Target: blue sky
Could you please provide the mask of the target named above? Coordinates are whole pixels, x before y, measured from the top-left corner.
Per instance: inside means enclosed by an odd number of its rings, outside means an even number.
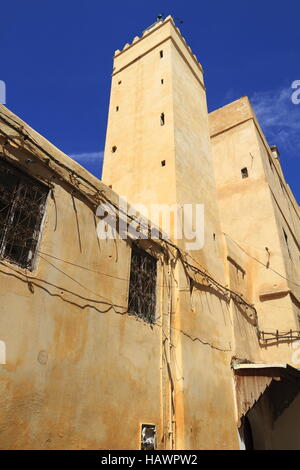
[[[7,93],[7,107],[69,155],[76,155],[79,162],[97,176],[101,174],[101,154],[104,147],[113,53],[142,32],[161,13],[182,19],[181,31],[204,68],[209,110],[215,109],[246,94],[251,99],[270,144],[277,144],[281,152],[281,159],[287,180],[300,203],[300,187],[298,180],[300,165],[300,106],[291,103],[291,83],[300,79],[300,1],[275,2],[268,0],[233,0],[208,2],[200,1],[155,1],[148,2],[126,1],[103,2],[99,0],[55,0],[42,2],[33,0],[15,1],[1,4],[0,53],[0,80],[6,81]]]

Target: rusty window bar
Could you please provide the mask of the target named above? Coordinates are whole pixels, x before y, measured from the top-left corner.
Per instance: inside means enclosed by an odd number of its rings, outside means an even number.
[[[157,260],[146,252],[135,245],[132,246],[129,292],[128,312],[141,318],[145,321],[151,323],[155,323],[156,295],[157,263]]]
[[[6,161],[0,160],[0,258],[8,260],[24,268],[33,269],[34,257],[39,236],[41,224],[45,209],[45,205],[49,189],[34,179],[20,171]]]

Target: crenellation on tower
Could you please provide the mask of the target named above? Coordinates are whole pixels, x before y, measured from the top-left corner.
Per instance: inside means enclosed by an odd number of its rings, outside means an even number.
[[[210,233],[219,233],[217,211],[215,205],[214,173],[210,148],[210,139],[208,127],[206,97],[202,68],[193,55],[170,15],[163,21],[159,21],[145,31],[142,38],[138,39],[114,57],[114,63],[103,172],[103,181],[112,185],[117,192],[127,196],[130,202],[148,204],[181,204],[185,203],[205,204],[209,217],[206,223],[207,239],[207,250],[212,249],[216,242],[211,241]],[[114,145],[118,148],[117,152],[110,152]],[[114,113],[117,106],[122,111]],[[162,166],[160,162],[164,160],[167,164]]]
[[[173,35],[171,34],[172,30],[169,30],[169,36],[174,42],[174,43],[178,42],[178,47],[180,42],[184,45],[186,49],[188,49],[189,54],[193,62],[195,61],[198,66],[203,72],[202,67],[195,54],[193,54],[191,47],[187,43],[185,39],[181,34],[180,29],[176,25],[172,17],[169,15],[162,21],[154,23],[152,27],[147,29],[143,32],[141,37],[136,36],[129,45],[130,48],[138,42],[143,40],[147,38],[165,25],[169,24],[173,26]],[[115,57],[120,55],[128,49],[127,43],[122,50],[115,51]],[[146,45],[145,50],[150,49],[150,46]]]

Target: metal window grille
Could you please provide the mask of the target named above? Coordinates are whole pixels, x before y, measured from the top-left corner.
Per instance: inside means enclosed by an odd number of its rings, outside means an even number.
[[[49,189],[29,176],[18,170],[5,161],[1,160],[0,163],[0,258],[8,260],[24,268],[31,269],[33,268],[34,257],[38,241],[42,219],[44,214],[46,200]]]
[[[132,249],[129,291],[128,311],[150,323],[155,323],[156,294],[157,264],[156,259],[143,250],[133,245]]]

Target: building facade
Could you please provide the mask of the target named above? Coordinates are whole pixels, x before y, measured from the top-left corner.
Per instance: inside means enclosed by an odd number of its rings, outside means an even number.
[[[300,357],[297,353],[300,331],[299,207],[283,176],[278,149],[267,144],[247,97],[208,114],[202,68],[170,16],[158,21],[115,54],[102,182],[64,154],[3,106],[0,110],[0,222],[1,231],[0,339],[5,347],[5,360],[0,368],[0,447],[4,449],[181,449],[300,448],[300,439],[297,424],[300,413]],[[204,224],[186,232],[186,221],[193,225],[193,217],[185,217],[185,206],[191,208],[193,216],[199,204],[204,210]],[[164,209],[172,207],[173,214],[166,234],[163,218]],[[178,216],[185,229],[178,235]],[[196,244],[189,236],[195,234]],[[202,232],[197,241],[197,229]]]

